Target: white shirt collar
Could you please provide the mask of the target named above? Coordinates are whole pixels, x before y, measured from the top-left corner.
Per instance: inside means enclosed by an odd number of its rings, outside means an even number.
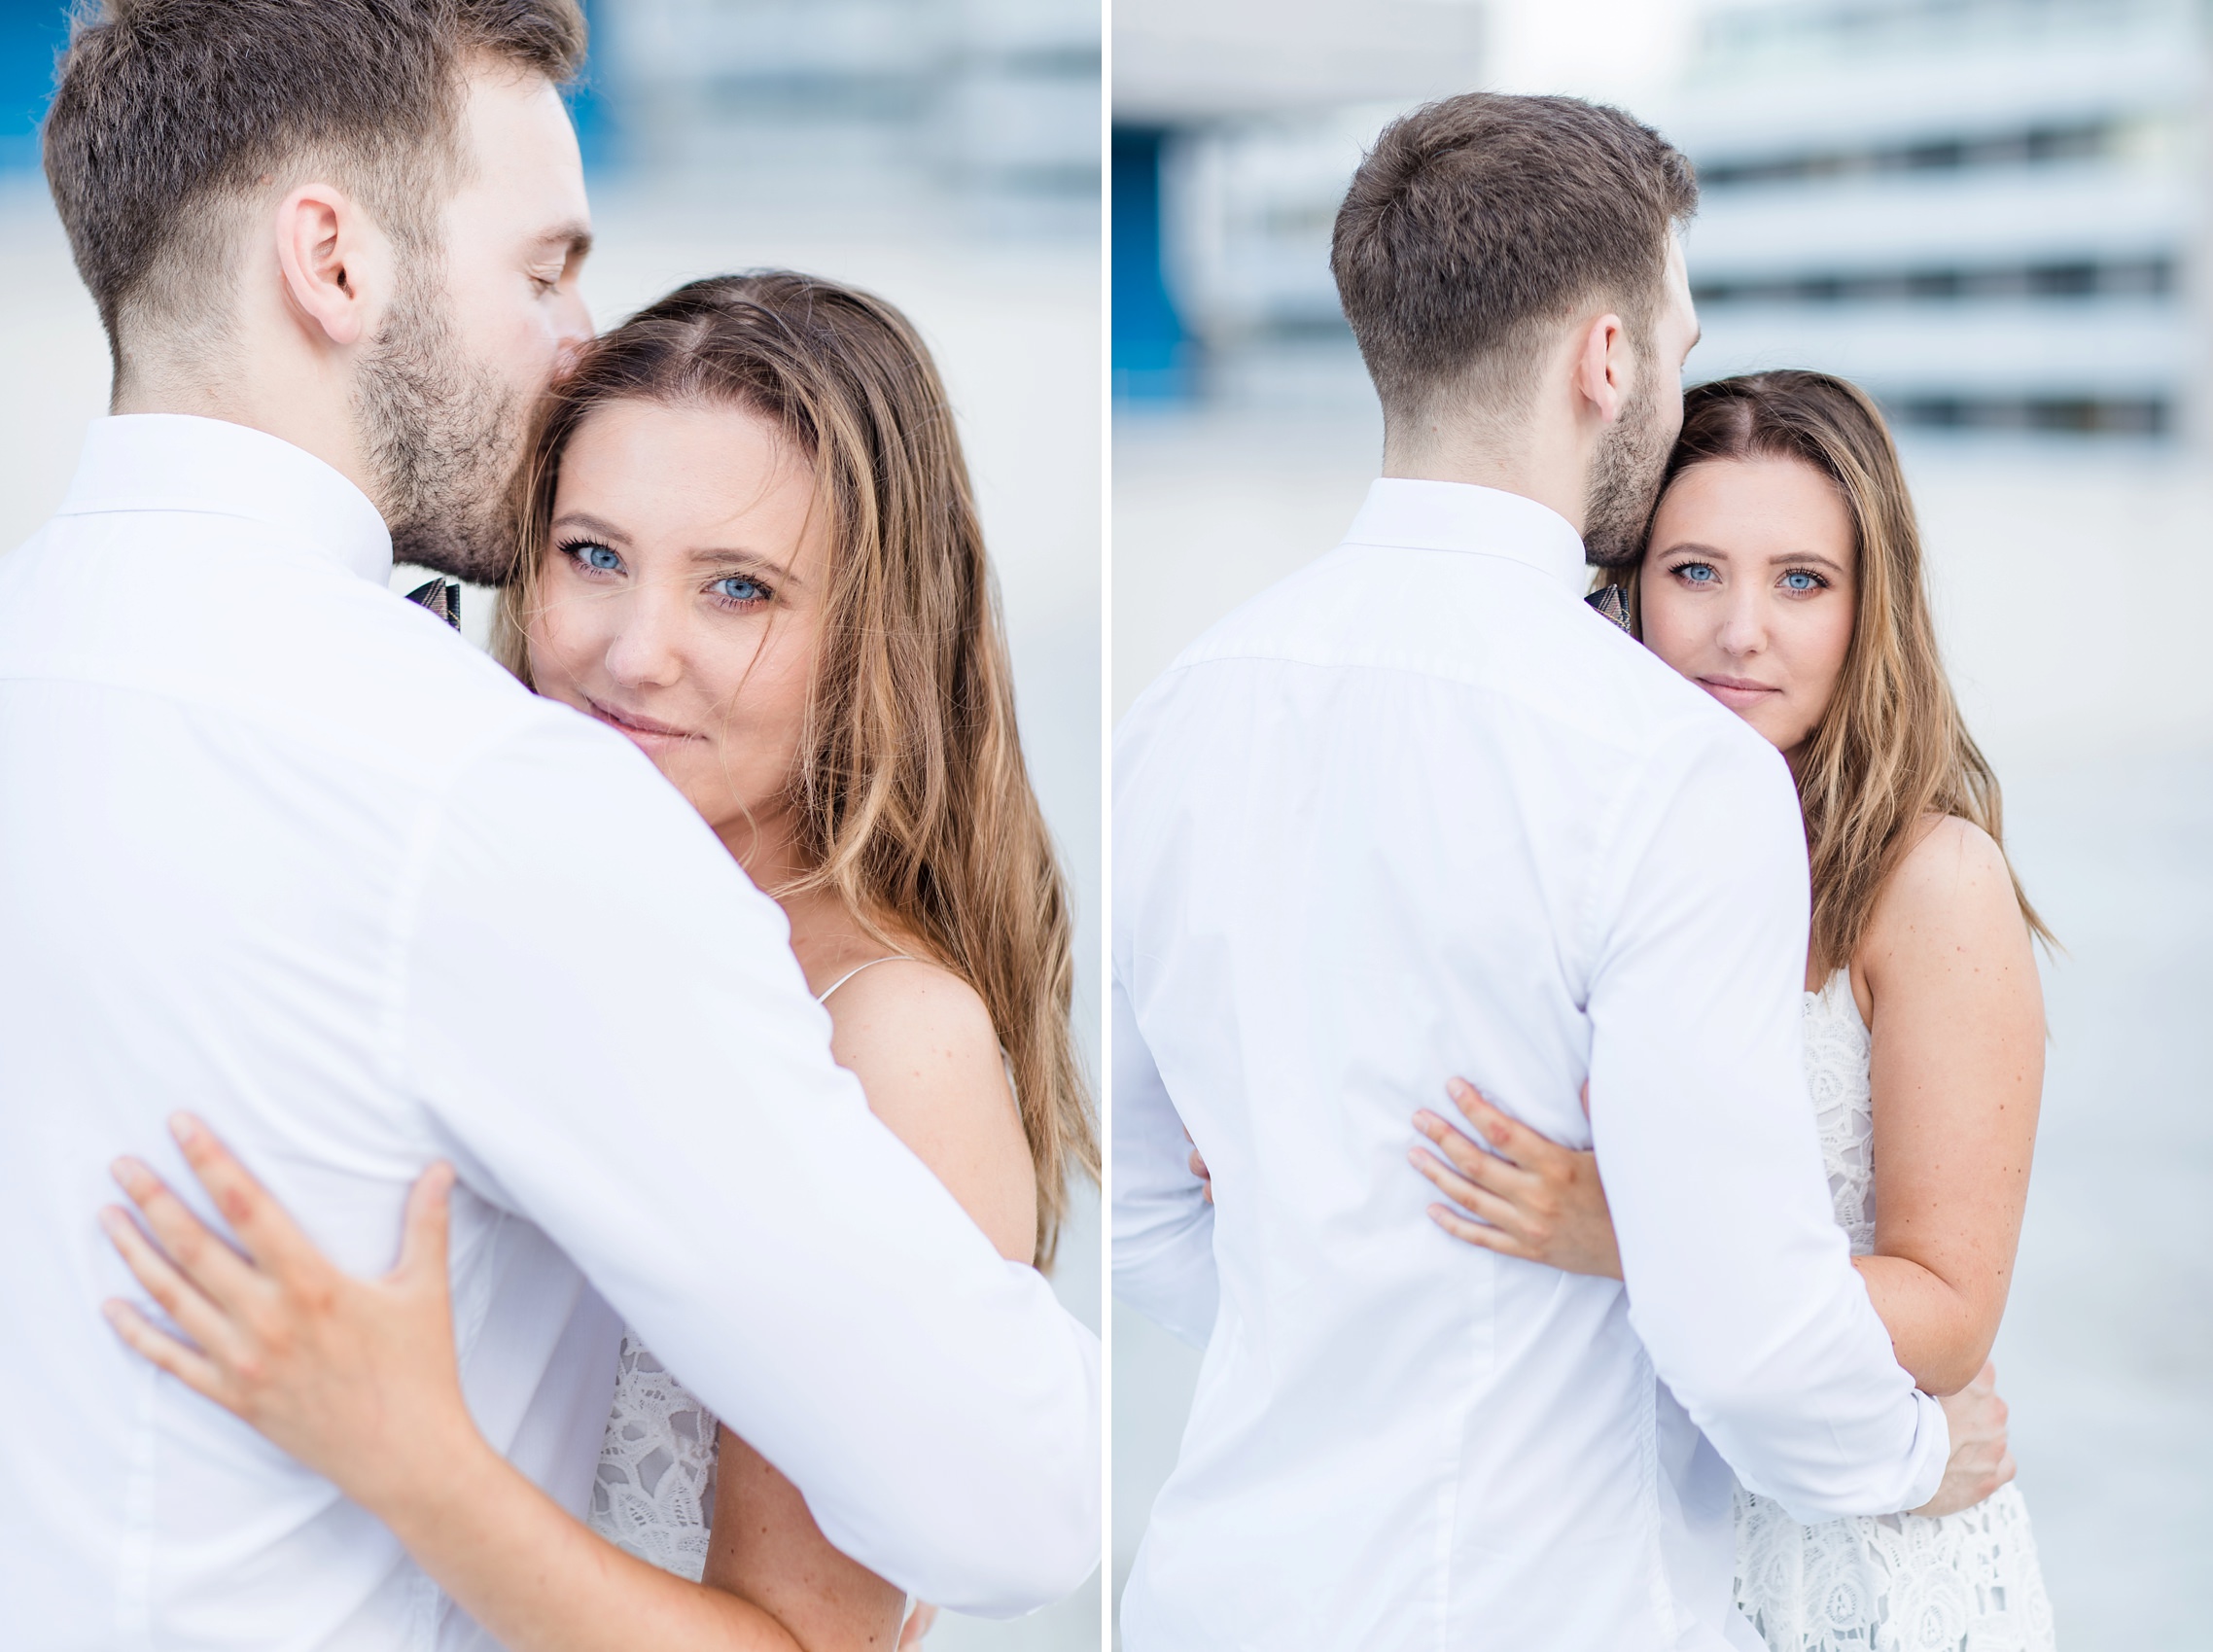
[[[393,563],[390,532],[374,505],[338,471],[299,447],[260,430],[218,419],[184,415],[145,414],[96,418],[89,427],[78,469],[57,515],[130,511],[175,511],[236,516],[269,526],[378,585],[388,583]]]
[[[1558,579],[1577,598],[1586,593],[1591,575],[1577,530],[1554,510],[1524,496],[1485,486],[1423,479],[1383,477],[1373,481],[1365,501],[1346,537],[1347,544],[1463,551],[1512,559]]]

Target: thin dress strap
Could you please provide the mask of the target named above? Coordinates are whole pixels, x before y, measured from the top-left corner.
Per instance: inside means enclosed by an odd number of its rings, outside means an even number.
[[[916,961],[912,955],[895,954],[869,961],[850,970],[818,996],[818,1003],[825,1003],[832,995],[857,975],[883,963],[898,961]]]

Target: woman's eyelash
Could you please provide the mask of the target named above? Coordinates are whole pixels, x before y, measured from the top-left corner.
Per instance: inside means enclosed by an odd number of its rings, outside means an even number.
[[[619,554],[602,542],[586,538],[579,538],[573,540],[557,542],[556,548],[560,553],[580,565],[602,572],[613,572],[621,561]],[[604,552],[611,562],[603,564],[592,558],[592,552]]]
[[[774,589],[760,580],[749,574],[731,574],[720,577],[711,582],[709,588],[717,601],[728,607],[743,608],[773,600],[775,594]],[[724,586],[738,585],[751,587],[753,594],[741,596],[725,591]]]

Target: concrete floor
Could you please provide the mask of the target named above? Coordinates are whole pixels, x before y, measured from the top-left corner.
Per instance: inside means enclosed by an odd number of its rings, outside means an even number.
[[[2010,449],[1919,443],[1908,447],[1945,650],[1968,718],[2006,784],[2008,841],[2025,886],[2067,948],[2045,964],[2052,1041],[2039,1150],[2011,1308],[1994,1354],[2065,1652],[2123,1652],[2213,1645],[2195,1589],[2213,1540],[2213,1086],[2201,1046],[2213,973],[2213,686],[2198,592],[2213,489],[2205,475],[2169,456],[2062,446]],[[1245,598],[1335,544],[1374,473],[1381,432],[1372,410],[1347,399],[1247,400],[1202,412],[1118,412],[1114,431],[1112,700],[1117,716],[1191,637]],[[1177,1447],[1198,1357],[1127,1309],[1114,1312],[1114,1590],[1118,1592]]]
[[[870,287],[908,311],[933,349],[959,417],[1001,589],[1031,774],[1072,878],[1078,914],[1078,1034],[1097,1072],[1101,887],[1101,285],[1096,240],[996,235],[912,201],[901,213],[719,204],[700,195],[608,187],[595,190],[598,240],[585,288],[603,326],[688,278],[767,264],[802,268]],[[105,411],[108,367],[102,336],[43,191],[32,180],[0,178],[0,365],[11,393],[0,401],[0,554],[22,541],[48,516],[68,484],[86,421]],[[1098,1575],[1074,1598],[1010,1625],[944,1617],[930,1643],[942,1651],[1068,1652],[1098,1647],[1103,1597]],[[1103,1262],[1096,1195],[1083,1190],[1054,1278],[1063,1300],[1095,1330],[1101,1325]],[[480,628],[488,602],[473,592],[463,613]]]

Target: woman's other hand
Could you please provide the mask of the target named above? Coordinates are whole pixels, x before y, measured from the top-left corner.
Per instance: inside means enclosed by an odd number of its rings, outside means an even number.
[[[1412,1164],[1455,1204],[1429,1206],[1429,1216],[1455,1237],[1496,1252],[1580,1274],[1621,1279],[1622,1273],[1616,1239],[1594,1153],[1563,1147],[1496,1109],[1469,1084],[1456,1077],[1447,1092],[1491,1151],[1426,1108],[1415,1114],[1415,1127],[1442,1151],[1444,1160],[1419,1146],[1409,1150]]]
[[[124,1157],[112,1170],[138,1210],[153,1240],[118,1206],[101,1211],[101,1224],[142,1285],[191,1341],[169,1335],[129,1303],[112,1298],[102,1309],[125,1343],[156,1365],[237,1416],[372,1512],[385,1513],[391,1500],[439,1487],[457,1456],[478,1439],[460,1389],[447,1278],[448,1199],[454,1172],[442,1161],[428,1168],[409,1193],[399,1264],[380,1280],[358,1281],[334,1268],[270,1195],[200,1122],[179,1114],[171,1126],[186,1159],[237,1238],[242,1253],[208,1229],[142,1162]]]
[[[1188,1158],[1188,1166],[1192,1173],[1202,1182],[1205,1201],[1212,1205],[1213,1198],[1210,1170],[1194,1142]],[[1191,1140],[1186,1131],[1186,1141]]]
[[[2015,1478],[2016,1468],[2006,1430],[2008,1408],[1996,1392],[1994,1364],[1985,1360],[1980,1373],[1964,1389],[1940,1399],[1948,1421],[1951,1449],[1939,1489],[1930,1501],[1913,1512],[1931,1518],[1958,1512],[1977,1505]]]

